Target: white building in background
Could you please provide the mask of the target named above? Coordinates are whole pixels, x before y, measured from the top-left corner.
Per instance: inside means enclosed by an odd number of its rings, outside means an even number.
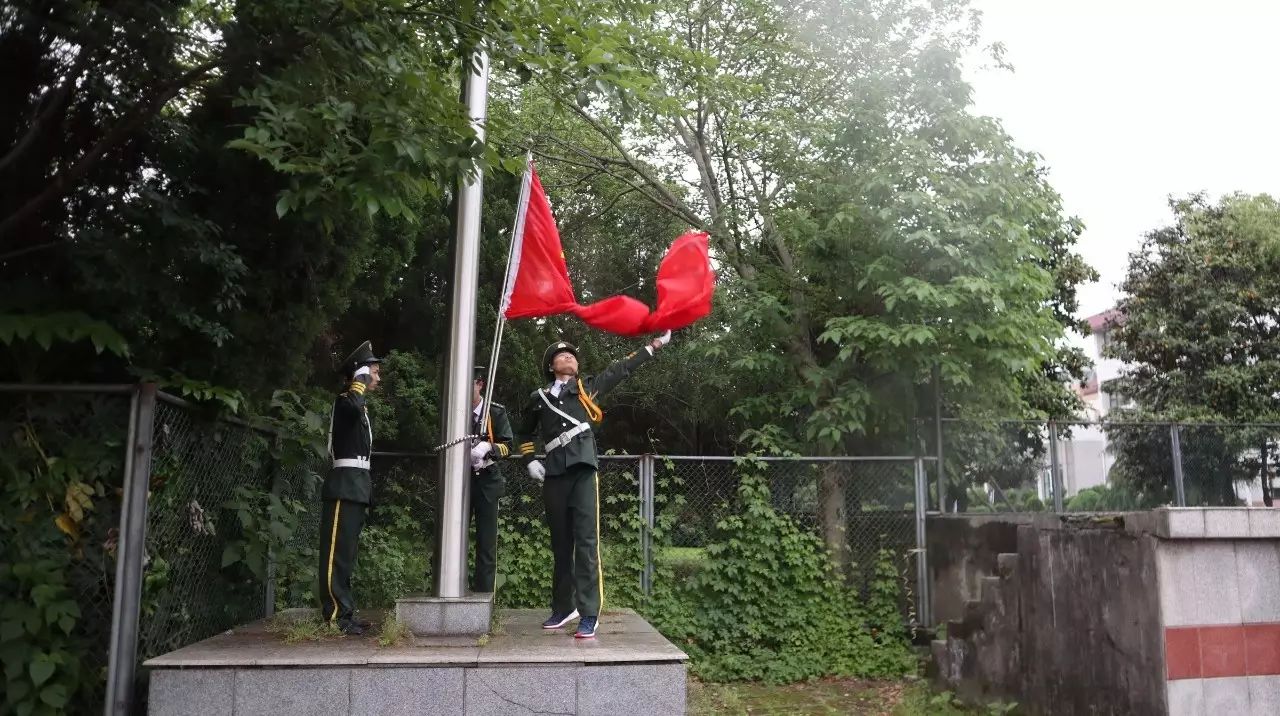
[[[1126,318],[1121,311],[1113,308],[1085,319],[1093,333],[1076,342],[1094,364],[1081,382],[1071,385],[1085,405],[1080,420],[1095,423],[1106,419],[1113,408],[1122,406],[1114,392],[1107,385],[1119,377],[1128,364],[1117,359],[1104,357],[1103,353],[1111,342],[1114,328],[1123,324]],[[1115,461],[1114,455],[1110,454],[1105,433],[1096,425],[1071,425],[1069,436],[1058,441],[1058,456],[1064,487],[1064,495],[1068,498],[1089,487],[1108,484],[1108,473]],[[1235,491],[1241,505],[1258,506],[1263,505],[1261,475],[1249,481],[1236,482]],[[1040,480],[1041,499],[1048,503],[1051,498],[1051,479],[1047,465]],[[1275,473],[1275,465],[1280,463],[1280,455],[1272,455],[1271,473]],[[1258,458],[1257,450],[1252,450],[1253,457]]]
[[[1107,384],[1118,377],[1126,364],[1116,359],[1103,357],[1103,351],[1110,344],[1113,328],[1123,324],[1124,316],[1118,309],[1111,309],[1087,318],[1092,334],[1083,338],[1079,344],[1093,364],[1082,381],[1071,385],[1085,405],[1079,420],[1095,423],[1106,418],[1112,407],[1113,397],[1106,390]],[[1066,497],[1070,497],[1087,488],[1107,484],[1107,475],[1115,458],[1107,452],[1106,435],[1097,425],[1060,426],[1062,438],[1058,442],[1058,458]],[[1047,467],[1040,486],[1042,500],[1051,500],[1051,482]]]

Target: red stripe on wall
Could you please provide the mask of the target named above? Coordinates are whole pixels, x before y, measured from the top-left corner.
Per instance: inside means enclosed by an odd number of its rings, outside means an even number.
[[[1265,675],[1280,675],[1280,623],[1257,623],[1234,625],[1191,627],[1170,627],[1165,629],[1166,665],[1168,680]]]

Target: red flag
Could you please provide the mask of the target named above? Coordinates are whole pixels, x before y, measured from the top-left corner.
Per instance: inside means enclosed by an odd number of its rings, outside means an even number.
[[[710,313],[715,275],[710,266],[708,248],[709,236],[702,232],[690,232],[678,237],[660,263],[657,280],[658,308],[655,313],[638,300],[627,296],[613,296],[586,306],[577,303],[568,275],[559,235],[545,194],[536,173],[530,168],[527,191],[528,200],[517,210],[524,213],[523,221],[518,217],[507,281],[508,291],[503,301],[503,313],[507,319],[538,317],[570,312],[594,328],[621,335],[632,336],[685,327]]]
[[[503,313],[507,319],[546,316],[565,312],[575,308],[577,304],[567,271],[559,234],[546,197],[536,172],[531,166],[525,177],[526,187],[522,187],[522,196],[527,194],[527,200],[516,210],[524,215],[517,218],[517,235],[513,236],[512,254],[507,278],[508,292],[502,303]]]

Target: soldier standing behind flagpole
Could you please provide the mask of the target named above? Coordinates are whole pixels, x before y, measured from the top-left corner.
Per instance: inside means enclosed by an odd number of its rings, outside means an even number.
[[[319,589],[322,617],[326,623],[335,623],[342,632],[352,635],[361,635],[370,623],[356,619],[350,580],[356,559],[359,537],[371,498],[370,468],[372,447],[372,430],[364,395],[377,388],[380,381],[380,359],[374,356],[370,341],[364,341],[344,362],[341,367],[347,382],[347,389],[336,397],[331,417],[329,444],[332,467],[322,486],[323,511],[320,532]]]
[[[594,639],[603,602],[603,575],[599,547],[599,496],[597,451],[591,424],[600,422],[604,416],[596,402],[652,357],[671,338],[670,331],[605,369],[601,374],[584,379],[578,376],[577,347],[563,341],[552,344],[543,355],[543,369],[554,379],[549,386],[533,391],[521,419],[520,451],[530,475],[543,484],[543,495],[553,554],[551,616],[543,624],[544,629],[556,629],[580,617],[575,638]],[[547,464],[535,459],[535,441],[543,442]]]
[[[504,491],[504,477],[494,461],[510,456],[513,439],[512,430],[505,407],[497,403],[490,403],[487,420],[481,413],[484,407],[483,392],[486,385],[485,366],[476,366],[474,376],[473,391],[472,434],[482,436],[473,441],[471,452],[472,466],[470,493],[470,506],[475,528],[475,562],[470,587],[473,592],[493,592],[495,588],[496,566],[496,547],[498,527],[498,502]]]

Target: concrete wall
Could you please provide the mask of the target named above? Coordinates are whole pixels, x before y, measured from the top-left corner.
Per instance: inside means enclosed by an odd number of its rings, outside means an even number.
[[[935,515],[928,518],[926,533],[926,544],[932,578],[932,612],[935,622],[942,623],[963,617],[966,603],[980,599],[981,578],[996,575],[998,554],[1017,552],[1017,525],[1037,522],[1054,523],[1055,517],[1036,513],[1011,514]]]
[[[1157,544],[1158,586],[1162,608],[1166,684],[1169,713],[1177,715],[1280,714],[1280,509],[1214,508],[1163,511],[1149,528],[1161,536]]]
[[[935,587],[935,613],[948,615],[946,638],[934,643],[935,675],[948,688],[972,699],[1015,701],[1032,714],[1155,714],[1164,712],[1165,695],[1160,670],[1163,661],[1154,551],[1147,537],[1125,531],[1122,517],[1065,522],[1055,515],[947,516],[930,518],[929,559]]]
[[[1100,522],[1058,525],[1055,529],[1024,525],[1019,528],[1017,591],[1021,594],[1022,648],[1024,660],[1022,700],[1040,706],[1044,713],[1081,714],[1153,714],[1163,712],[1165,696],[1160,671],[1162,644],[1153,537],[1127,533],[1120,522]]]
[[[940,516],[930,519],[928,547],[935,584],[935,611],[948,617],[945,637],[934,642],[934,676],[946,687],[971,698],[1017,701],[1027,712],[1041,714],[1163,714],[1207,716],[1280,714],[1280,510],[1241,508],[1163,508],[1155,511],[1105,515],[1020,516]],[[1016,533],[1012,550],[1008,549],[1010,529]]]

